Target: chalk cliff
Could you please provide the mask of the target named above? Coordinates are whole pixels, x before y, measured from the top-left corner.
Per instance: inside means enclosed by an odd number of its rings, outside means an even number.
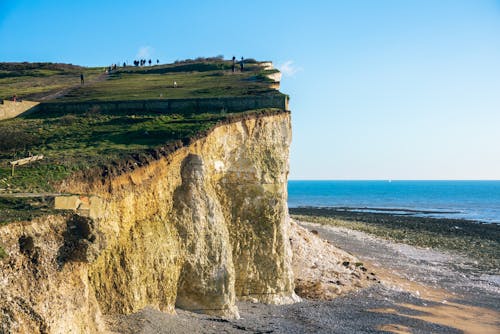
[[[148,305],[166,312],[174,312],[174,307],[229,317],[239,317],[235,301],[241,299],[280,304],[296,301],[291,261],[290,232],[286,203],[289,147],[291,136],[290,114],[286,111],[272,114],[245,118],[215,127],[205,136],[168,154],[156,156],[123,172],[85,179],[75,178],[60,185],[60,191],[91,195],[80,208],[81,215],[69,213],[39,218],[30,222],[13,223],[0,227],[0,243],[9,255],[0,261],[0,333],[92,333],[105,331],[103,316],[107,314],[136,312]]]

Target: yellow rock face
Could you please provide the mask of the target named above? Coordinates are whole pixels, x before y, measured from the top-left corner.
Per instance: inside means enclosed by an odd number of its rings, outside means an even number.
[[[49,300],[54,295],[62,296],[78,294],[84,285],[87,292],[80,302],[65,300],[65,305],[77,304],[93,310],[84,325],[75,323],[72,332],[100,332],[98,317],[102,314],[135,312],[148,305],[167,312],[174,312],[174,307],[229,317],[239,317],[235,299],[249,299],[269,303],[288,303],[298,300],[294,292],[286,201],[289,145],[291,138],[290,117],[287,112],[273,116],[264,116],[219,126],[206,136],[166,157],[154,161],[131,172],[101,182],[89,183],[79,181],[67,182],[59,191],[88,194],[100,200],[89,200],[88,209],[90,220],[77,220],[70,224],[60,217],[59,231],[45,230],[41,233],[31,233],[36,244],[43,250],[47,238],[57,240],[43,256],[56,268],[39,279],[27,278],[33,290],[63,274],[57,270],[57,248],[64,249],[66,263],[62,266],[69,281],[74,280],[80,283],[61,291],[56,283],[43,291],[37,291],[40,300]],[[0,290],[13,298],[18,295],[31,300],[32,290],[15,290],[4,282],[3,277],[10,275],[29,275],[27,266],[8,267],[19,234],[12,231],[22,223],[15,223],[0,228],[0,242],[11,256],[1,264]],[[33,302],[31,306],[46,323],[49,332],[59,332],[55,323],[63,323],[65,329],[72,324],[67,319],[68,310],[56,306],[49,312]],[[22,312],[14,312],[10,327],[23,317]],[[42,221],[28,223],[35,229]]]
[[[0,333],[94,333],[105,332],[104,321],[92,287],[88,285],[88,264],[78,261],[71,261],[63,264],[59,261],[65,242],[65,234],[67,226],[67,217],[61,216],[48,216],[26,223],[13,223],[0,228],[0,242],[8,254],[7,258],[0,260]]]

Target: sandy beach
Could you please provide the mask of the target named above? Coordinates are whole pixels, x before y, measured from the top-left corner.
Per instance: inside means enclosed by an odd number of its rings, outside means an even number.
[[[335,227],[306,222],[298,222],[303,227],[313,231],[317,235],[343,250],[355,255],[367,268],[376,272],[380,282],[328,301],[306,300],[293,305],[276,306],[245,302],[238,303],[241,319],[231,320],[177,310],[177,316],[166,315],[151,308],[129,316],[122,316],[109,319],[110,327],[120,333],[334,333],[497,333],[500,329],[498,306],[500,302],[500,276],[484,272],[474,267],[474,261],[457,253],[412,246],[387,240],[347,228]]]

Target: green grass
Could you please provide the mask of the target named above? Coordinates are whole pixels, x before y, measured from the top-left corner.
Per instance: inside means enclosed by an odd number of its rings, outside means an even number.
[[[42,118],[17,118],[0,122],[0,132],[8,133],[14,129],[37,139],[19,152],[0,152],[0,189],[6,189],[16,192],[31,192],[52,191],[54,183],[68,177],[73,171],[87,169],[106,164],[111,161],[125,159],[132,154],[142,152],[175,141],[194,137],[199,133],[207,130],[228,116],[223,114],[159,115],[141,113],[125,115],[112,115],[97,113],[93,113],[50,118],[46,113]],[[11,169],[8,162],[28,155],[28,152],[34,154],[43,154],[45,159],[29,164],[16,167],[14,176],[11,176]]]
[[[22,198],[12,197],[9,198],[5,197],[0,197],[0,226],[15,221],[26,221],[42,215],[55,212],[53,208],[53,198],[49,197]]]
[[[166,98],[170,99],[191,98],[201,98],[241,96],[268,94],[279,94],[278,92],[270,88],[268,80],[262,76],[260,67],[253,65],[246,71],[242,73],[232,73],[228,68],[227,64],[222,62],[218,63],[199,64],[200,66],[188,65],[179,65],[159,66],[144,68],[122,68],[111,74],[106,80],[90,86],[79,87],[58,101],[65,102],[94,101],[122,101]],[[174,89],[174,82],[178,84]]]
[[[36,101],[40,98],[51,93],[80,84],[80,74],[83,73],[87,81],[91,81],[103,73],[103,68],[86,68],[75,66],[59,64],[40,63],[36,64],[21,63],[16,64],[8,63],[0,63],[0,99],[9,99],[16,94],[19,98]]]
[[[243,113],[225,113],[181,114],[160,115],[141,111],[121,115],[92,112],[81,114],[68,114],[62,117],[51,117],[50,113],[45,113],[38,118],[33,114],[28,117],[16,118],[0,122],[0,133],[13,138],[21,138],[22,142],[17,151],[0,150],[0,192],[54,192],[54,185],[78,171],[104,167],[113,162],[127,161],[140,154],[150,154],[152,150],[160,148],[177,141],[187,142],[210,129],[218,123],[236,116],[263,112],[267,110],[251,110]],[[44,154],[44,159],[15,168],[14,177],[11,174],[10,162],[30,155]],[[21,132],[25,137],[17,136]]]
[[[1,245],[0,246],[0,260],[8,256],[8,255],[4,249],[3,249]]]
[[[166,152],[174,147],[188,143],[216,125],[234,117],[277,110],[251,110],[235,113],[224,111],[198,113],[188,110],[179,114],[152,112],[141,110],[122,112],[101,111],[97,105],[86,112],[69,112],[64,114],[60,111],[50,109],[50,104],[43,110],[11,119],[0,121],[0,193],[49,192],[56,190],[57,184],[77,172],[101,170],[149,159],[159,152]],[[270,71],[265,71],[254,61],[248,63],[243,73],[231,73],[231,62],[213,58],[196,61],[186,61],[168,65],[119,68],[102,80],[80,86],[79,73],[85,73],[87,83],[102,74],[104,68],[84,68],[72,65],[39,63],[0,63],[0,97],[8,97],[14,94],[21,98],[36,100],[44,95],[66,88],[66,94],[51,102],[61,103],[68,102],[121,101],[167,98],[172,99],[186,98],[233,97],[282,93],[271,88],[265,76]],[[0,219],[18,219],[10,214],[17,211],[24,218],[22,211],[29,212],[32,208],[11,202],[4,202],[5,209],[0,211]],[[44,154],[43,160],[16,167],[12,177],[9,162],[31,155]],[[17,209],[13,211],[6,210],[9,206]],[[172,87],[175,80],[178,87]]]
[[[269,87],[271,82],[264,76],[274,71],[265,71],[256,63],[246,64],[244,72],[231,72],[231,62],[220,60],[208,60],[201,62],[192,62],[152,66],[137,67],[131,66],[118,68],[99,82],[90,83],[104,72],[105,67],[88,68],[59,64],[22,64],[0,63],[0,98],[9,99],[15,94],[20,98],[31,100],[38,100],[45,95],[64,89],[71,88],[70,92],[56,100],[64,102],[135,100],[167,98],[173,99],[184,98],[200,98],[228,96],[243,96],[263,94],[280,94]],[[80,73],[84,73],[87,84],[80,86]],[[177,88],[173,87],[174,80],[177,84]]]

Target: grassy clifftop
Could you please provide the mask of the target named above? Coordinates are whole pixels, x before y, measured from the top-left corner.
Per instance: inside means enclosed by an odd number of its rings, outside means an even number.
[[[102,68],[88,68],[67,64],[39,63],[0,63],[0,99],[9,99],[14,95],[24,99],[37,101],[52,93],[75,86],[80,83],[80,74],[84,74],[88,81],[96,80],[103,72]]]
[[[263,70],[257,63],[246,64],[245,71],[232,73],[230,62],[210,62],[179,64],[173,64],[149,67],[130,67],[118,69],[111,74],[108,80],[102,81],[90,87],[80,87],[69,94],[61,100],[66,101],[98,100],[103,101],[119,101],[165,98],[171,99],[188,98],[202,98],[257,95],[262,94],[276,94],[275,90],[271,89],[268,81],[264,76],[268,71]],[[175,82],[177,86],[173,87]]]
[[[242,110],[218,110],[204,111],[187,109],[181,112],[156,110],[140,110],[121,112],[110,112],[99,108],[99,102],[159,99],[187,99],[260,96],[283,96],[280,92],[272,88],[272,82],[265,76],[276,70],[266,70],[255,61],[245,64],[245,71],[232,73],[231,62],[217,59],[199,61],[189,61],[165,65],[137,67],[120,67],[108,74],[104,73],[104,68],[87,68],[71,65],[39,63],[6,63],[0,64],[0,97],[8,97],[15,94],[20,98],[48,101],[44,110],[0,122],[0,193],[33,192],[54,191],[54,185],[78,171],[100,168],[119,161],[140,160],[140,156],[160,151],[166,147],[170,150],[204,133],[219,123],[238,117],[278,111],[271,108]],[[79,103],[96,103],[83,112],[67,110],[63,113],[49,109],[58,104]],[[45,159],[26,165],[16,167],[14,176],[11,175],[10,161],[37,154],[43,154]],[[86,85],[80,85],[80,72],[85,74]]]
[[[270,84],[265,75],[271,73],[276,70],[265,70],[255,61],[250,60],[245,66],[244,72],[231,73],[231,62],[215,59],[200,61],[188,61],[172,64],[136,67],[135,66],[119,67],[106,75],[106,67],[87,68],[73,65],[42,63],[0,63],[0,98],[8,99],[15,94],[19,97],[37,101],[51,94],[64,89],[69,90],[62,96],[57,97],[58,102],[108,101],[120,101],[165,98],[173,99],[182,98],[200,98],[230,96],[244,96],[262,94],[273,94],[277,92],[270,88]],[[83,72],[87,84],[80,86],[80,76]],[[174,89],[174,82],[178,84]]]

